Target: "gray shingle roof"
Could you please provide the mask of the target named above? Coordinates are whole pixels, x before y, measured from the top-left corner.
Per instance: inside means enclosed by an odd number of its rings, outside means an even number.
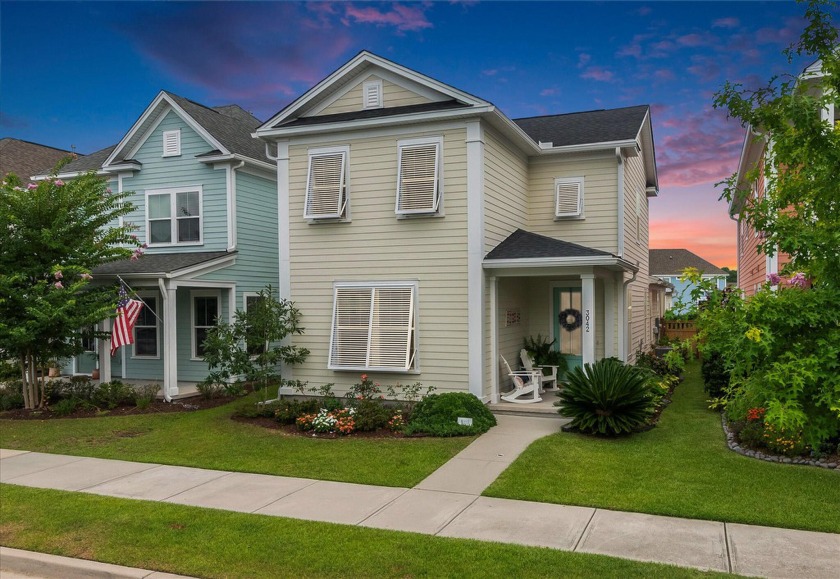
[[[80,157],[62,168],[62,173],[67,172],[77,172],[84,173],[92,170],[95,171],[99,169],[117,145],[113,145],[82,157]],[[38,174],[45,174],[49,172],[48,170],[43,170]]]
[[[162,274],[175,272],[182,269],[234,254],[237,252],[216,251],[212,252],[166,253],[146,254],[135,261],[128,259],[106,263],[95,268],[92,272],[94,276],[108,276],[140,274]]]
[[[638,134],[649,108],[646,104],[638,106],[555,115],[513,119],[515,123],[537,142],[552,143],[554,147],[573,145],[607,142],[634,139]]]
[[[316,116],[295,118],[287,122],[280,123],[271,128],[286,127],[307,126],[330,123],[393,116],[403,114],[408,114],[464,108],[468,108],[471,106],[454,100],[449,100],[396,107],[388,107]]]
[[[649,253],[649,271],[651,275],[679,275],[686,267],[695,267],[704,274],[709,275],[726,275],[728,273],[686,249],[651,249]]]
[[[25,183],[31,176],[49,173],[58,161],[73,154],[72,152],[13,138],[0,138],[0,179],[8,173],[15,173]]]
[[[508,259],[541,258],[586,257],[596,257],[613,256],[610,253],[541,235],[517,229],[485,256],[485,260]]]

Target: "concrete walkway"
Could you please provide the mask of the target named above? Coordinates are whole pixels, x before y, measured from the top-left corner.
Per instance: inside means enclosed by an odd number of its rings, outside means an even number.
[[[502,416],[497,427],[482,436],[414,488],[394,488],[312,480],[19,451],[0,450],[0,482],[35,487],[77,491],[117,497],[150,500],[243,512],[523,545],[544,547],[750,575],[777,577],[837,578],[840,567],[840,535],[649,515],[599,509],[482,497],[478,495],[535,439],[559,430],[561,422],[556,418]]]

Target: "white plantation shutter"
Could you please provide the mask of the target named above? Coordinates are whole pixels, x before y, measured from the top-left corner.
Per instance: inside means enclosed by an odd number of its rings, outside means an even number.
[[[414,305],[415,287],[411,285],[396,285],[392,286],[336,286],[329,363],[329,368],[359,369],[408,370],[414,366]]]
[[[439,203],[439,177],[438,173],[440,148],[438,142],[418,145],[400,146],[399,151],[398,183],[396,213],[403,214],[434,213],[438,211]]]
[[[383,95],[382,90],[383,86],[381,80],[375,80],[373,81],[368,81],[363,83],[363,108],[366,109],[381,108],[383,105]]]
[[[339,218],[343,216],[346,203],[345,188],[345,173],[346,155],[343,151],[324,154],[311,154],[309,160],[309,167],[304,217],[310,219]]]
[[[181,153],[180,130],[163,131],[163,156],[179,156]]]
[[[555,217],[577,217],[581,215],[582,211],[583,189],[583,179],[555,179]]]

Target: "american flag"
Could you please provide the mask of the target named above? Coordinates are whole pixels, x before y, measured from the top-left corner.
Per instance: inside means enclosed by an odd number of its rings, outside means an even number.
[[[141,301],[130,299],[124,287],[121,283],[119,293],[119,297],[117,305],[117,315],[112,333],[111,344],[111,355],[113,356],[119,347],[125,345],[134,343],[133,329],[143,305]]]

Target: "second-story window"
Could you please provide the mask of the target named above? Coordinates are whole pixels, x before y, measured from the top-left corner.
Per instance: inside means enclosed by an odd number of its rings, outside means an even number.
[[[417,139],[399,141],[398,146],[398,175],[396,199],[396,214],[401,215],[433,215],[439,213],[442,189],[440,172],[442,139],[437,138]]]
[[[146,191],[146,207],[147,243],[151,246],[177,244],[202,244],[202,192],[201,187],[189,187],[150,191]]]
[[[304,218],[315,220],[328,219],[332,220],[345,218],[347,207],[347,170],[348,146],[324,149],[310,149],[309,154],[309,166],[308,170],[304,214]]]

